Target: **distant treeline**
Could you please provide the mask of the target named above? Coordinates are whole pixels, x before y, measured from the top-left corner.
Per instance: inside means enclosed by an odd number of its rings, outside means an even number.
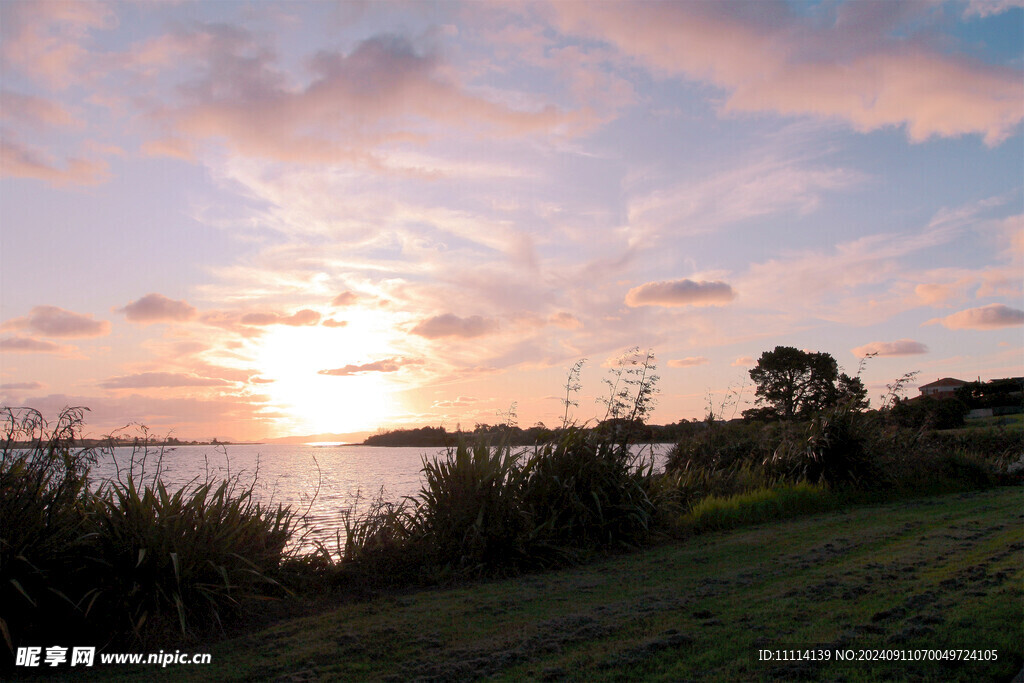
[[[442,447],[455,446],[461,441],[475,442],[481,438],[495,443],[502,442],[506,439],[514,446],[528,446],[550,442],[558,437],[564,430],[560,428],[552,429],[540,424],[524,429],[517,426],[479,424],[471,431],[460,430],[448,431],[442,426],[392,430],[380,432],[365,439],[364,445],[394,447]],[[595,432],[602,436],[611,436],[613,440],[637,443],[675,443],[681,438],[703,429],[706,423],[683,420],[677,423],[664,425],[647,425],[637,421],[631,422],[625,419],[612,419],[601,422],[584,432]]]
[[[91,449],[101,449],[109,447],[119,447],[150,448],[166,446],[172,447],[176,446],[195,445],[205,446],[209,445],[220,446],[235,445],[234,442],[213,439],[209,441],[187,440],[182,440],[172,437],[165,438],[111,437],[101,438],[80,438],[75,441],[76,447]],[[38,442],[21,440],[7,444],[10,448],[33,448]]]

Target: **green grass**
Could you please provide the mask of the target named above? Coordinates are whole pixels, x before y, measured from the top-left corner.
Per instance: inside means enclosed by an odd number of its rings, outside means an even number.
[[[842,505],[844,498],[832,492],[824,486],[801,482],[794,484],[784,484],[771,488],[760,488],[751,492],[722,497],[714,496],[703,499],[693,506],[690,512],[684,515],[680,523],[681,529],[699,532],[711,530],[727,529],[834,509]]]
[[[214,645],[212,666],[169,668],[161,672],[177,679],[210,680],[511,680],[1008,680],[1024,665],[1024,488],[1011,487],[851,508],[723,532],[708,533],[575,568],[453,588],[381,596],[301,618]],[[873,662],[785,664],[758,662],[756,650],[794,647],[916,649],[957,648],[996,649],[996,662]],[[816,491],[794,487],[787,492],[739,497],[703,513],[730,516],[713,510],[756,510],[774,499],[797,510],[819,499]],[[121,667],[93,674],[137,678],[143,671]]]
[[[969,419],[965,420],[964,429],[995,428],[1001,428],[1011,430],[1024,431],[1024,413],[1018,413],[1018,414]]]

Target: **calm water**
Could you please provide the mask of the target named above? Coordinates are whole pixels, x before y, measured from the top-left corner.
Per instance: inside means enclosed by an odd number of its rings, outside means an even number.
[[[180,446],[162,450],[150,449],[143,466],[136,452],[135,478],[150,480],[159,464],[161,478],[171,491],[192,481],[222,480],[238,476],[240,483],[247,486],[256,480],[255,497],[262,502],[281,503],[305,514],[308,530],[306,544],[321,540],[334,551],[338,533],[343,534],[342,515],[344,510],[364,511],[379,494],[392,502],[420,491],[422,458],[443,455],[445,449],[327,445],[259,445],[203,446]],[[132,448],[118,448],[100,459],[92,470],[94,482],[116,478],[120,466],[122,481],[127,479],[127,468],[133,453]],[[661,466],[667,445],[653,445],[656,463]]]

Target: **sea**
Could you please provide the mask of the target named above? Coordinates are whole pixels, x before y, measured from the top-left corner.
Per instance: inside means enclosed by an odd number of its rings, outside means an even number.
[[[118,447],[100,453],[90,477],[95,486],[110,481],[133,479],[138,484],[151,484],[157,475],[169,491],[209,481],[228,481],[240,490],[253,486],[253,498],[263,504],[289,506],[299,515],[299,526],[292,542],[300,549],[311,549],[321,544],[334,554],[345,544],[344,516],[365,513],[376,499],[394,502],[418,495],[423,483],[422,470],[425,459],[444,458],[445,448],[415,447],[383,447],[330,443],[312,443],[300,445],[265,444],[150,446],[146,449]],[[663,467],[669,444],[645,444],[632,447],[635,455],[654,462],[656,470]]]

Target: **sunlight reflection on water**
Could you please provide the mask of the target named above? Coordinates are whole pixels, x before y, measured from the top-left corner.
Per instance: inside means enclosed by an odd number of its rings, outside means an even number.
[[[378,495],[392,502],[420,491],[422,459],[444,454],[444,448],[402,447],[382,447],[320,444],[312,445],[259,444],[220,446],[179,446],[163,449],[151,447],[141,467],[137,451],[134,479],[150,482],[158,469],[165,486],[172,492],[187,484],[238,477],[240,485],[248,487],[255,479],[254,498],[261,502],[290,506],[305,518],[303,547],[312,547],[314,542],[322,542],[334,553],[339,540],[344,543],[343,510],[351,509],[357,514],[365,511]],[[92,470],[92,480],[97,483],[117,478],[118,467],[123,481],[127,479],[127,467],[133,455],[133,448],[123,447],[102,455]],[[662,467],[668,444],[655,444],[653,448],[656,467]]]

